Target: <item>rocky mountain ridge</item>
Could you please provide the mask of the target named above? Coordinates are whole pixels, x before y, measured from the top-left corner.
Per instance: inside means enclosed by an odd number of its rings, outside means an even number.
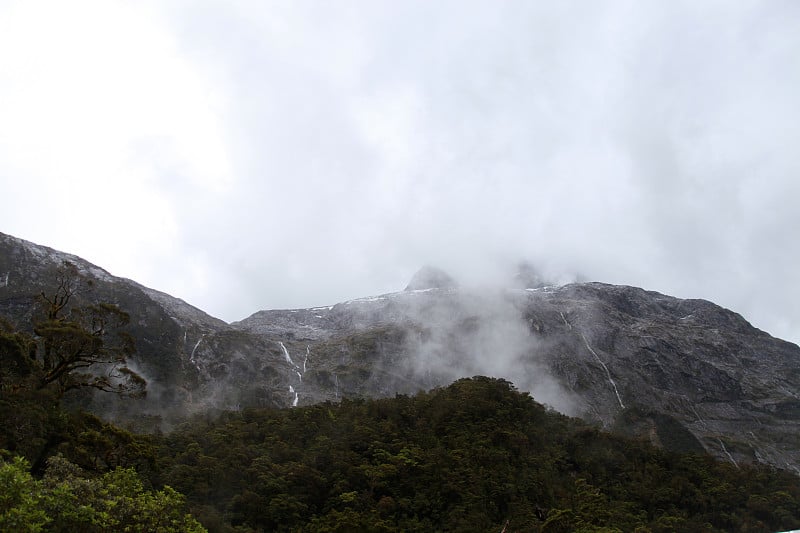
[[[237,409],[247,406],[288,407],[357,396],[390,396],[445,385],[460,377],[482,374],[508,379],[540,401],[610,429],[643,437],[671,449],[704,450],[732,462],[759,461],[800,472],[800,348],[752,327],[742,316],[706,301],[680,299],[632,287],[591,282],[552,286],[527,271],[526,279],[536,279],[535,286],[494,291],[459,289],[448,275],[428,269],[403,291],[308,309],[260,311],[239,322],[227,324],[178,299],[119,277],[76,257],[0,233],[0,315],[23,328],[30,320],[34,296],[47,288],[59,263],[70,260],[94,284],[86,300],[116,303],[130,314],[138,351],[134,365],[149,381],[148,397],[142,400],[122,399],[105,394],[83,399],[98,413],[135,424],[176,422],[191,413],[213,409]]]

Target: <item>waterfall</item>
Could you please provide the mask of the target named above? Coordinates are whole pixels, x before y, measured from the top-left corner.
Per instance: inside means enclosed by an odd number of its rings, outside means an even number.
[[[289,354],[288,350],[285,346],[283,342],[279,342],[279,343],[281,347],[285,358],[287,362],[291,364],[292,366],[296,366],[292,360]]]
[[[615,382],[612,378],[609,370],[607,366],[600,358],[597,354],[592,348],[589,344],[588,341],[583,333],[580,333],[585,345],[605,371],[607,378],[613,389],[618,400],[619,405],[622,409],[626,409],[625,408]]]

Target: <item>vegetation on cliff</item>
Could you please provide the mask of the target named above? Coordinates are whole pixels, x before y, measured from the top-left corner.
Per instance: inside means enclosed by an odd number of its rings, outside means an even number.
[[[0,530],[41,531],[203,531],[376,531],[771,531],[800,528],[800,481],[795,475],[766,466],[724,463],[702,454],[678,454],[658,449],[644,441],[607,433],[548,409],[504,380],[476,376],[418,395],[371,400],[348,399],[292,409],[246,409],[192,418],[167,435],[138,435],[61,403],[65,393],[93,389],[135,392],[141,384],[133,373],[121,377],[96,370],[122,369],[132,346],[125,341],[123,311],[103,305],[73,309],[64,304],[72,288],[64,284],[53,295],[40,297],[41,314],[28,332],[0,324]],[[698,445],[684,434],[663,430],[659,438],[679,440],[679,449],[693,450]],[[372,346],[351,342],[347,347],[356,359],[371,357]]]
[[[612,435],[548,410],[504,380],[477,377],[426,393],[379,400],[347,400],[288,410],[248,410],[228,413],[215,420],[197,418],[159,441],[159,475],[186,495],[194,511],[211,530],[290,531],[498,531],[507,526],[507,531],[767,531],[800,527],[800,485],[795,475],[760,466],[734,466],[703,455],[666,453],[642,441]]]

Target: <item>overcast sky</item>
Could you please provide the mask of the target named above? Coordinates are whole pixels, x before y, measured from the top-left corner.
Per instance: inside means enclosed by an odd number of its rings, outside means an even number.
[[[641,286],[681,297],[707,298],[736,311],[772,334],[800,342],[800,2],[794,1],[409,1],[68,1],[0,1],[0,231],[80,255],[114,273],[175,295],[225,320],[238,320],[260,309],[314,306],[401,289],[422,264],[437,264],[468,283],[496,283],[519,259],[534,261],[550,272],[579,272],[591,279]]]

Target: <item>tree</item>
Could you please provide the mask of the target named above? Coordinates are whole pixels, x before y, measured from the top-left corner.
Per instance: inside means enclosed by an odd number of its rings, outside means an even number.
[[[103,303],[79,306],[75,305],[77,297],[84,291],[92,288],[93,283],[82,275],[74,264],[66,261],[57,269],[56,288],[52,294],[42,292],[39,297],[41,317],[33,323],[37,347],[34,357],[41,367],[42,372],[39,388],[55,385],[61,395],[72,389],[89,387],[105,391],[137,396],[145,395],[146,382],[141,376],[126,365],[127,358],[135,352],[134,340],[124,329],[130,319],[129,315],[113,304]]]
[[[50,521],[41,506],[42,496],[37,482],[28,471],[26,460],[16,456],[11,462],[0,462],[0,530],[5,531],[34,532],[42,531],[42,527]]]
[[[35,371],[36,365],[34,360],[35,356],[36,344],[29,334],[18,331],[6,320],[0,317],[0,395],[8,390],[12,390],[22,387],[21,383]]]
[[[206,531],[198,521],[186,512],[185,497],[167,485],[156,491],[147,491],[135,469],[118,468],[94,479],[59,455],[50,459],[46,474],[42,480],[35,479],[28,471],[28,462],[18,457],[9,462],[0,461],[0,531],[82,531],[86,533],[113,531],[175,533],[179,532],[200,533]]]

